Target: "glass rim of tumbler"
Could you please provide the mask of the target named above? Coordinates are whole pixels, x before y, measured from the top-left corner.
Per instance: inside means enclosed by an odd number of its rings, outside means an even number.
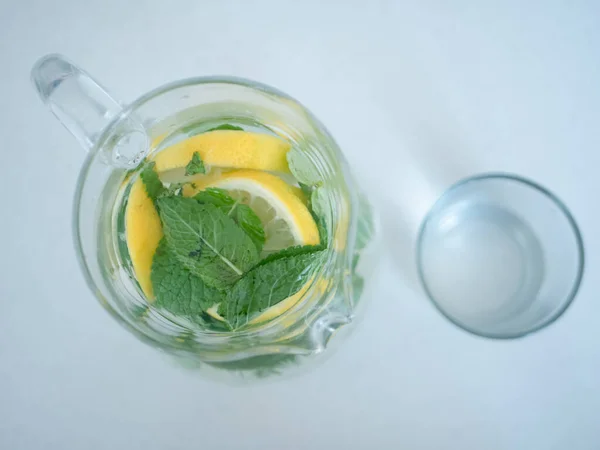
[[[573,215],[564,202],[548,189],[529,179],[516,174],[500,172],[489,172],[463,178],[449,187],[440,195],[424,217],[419,228],[416,244],[416,261],[418,277],[422,287],[429,300],[440,313],[453,324],[464,331],[483,338],[499,340],[508,340],[521,338],[545,328],[558,320],[571,305],[578,292],[582,282],[585,265],[585,253],[582,235]],[[531,327],[524,327],[522,331],[514,332],[492,333],[470,326],[448,313],[443,306],[443,301],[439,301],[430,290],[424,273],[422,253],[424,236],[427,226],[432,218],[440,211],[446,198],[452,193],[468,184],[490,180],[497,180],[513,182],[536,191],[556,206],[566,219],[575,240],[577,256],[577,271],[568,293],[562,301],[559,308],[545,319]]]

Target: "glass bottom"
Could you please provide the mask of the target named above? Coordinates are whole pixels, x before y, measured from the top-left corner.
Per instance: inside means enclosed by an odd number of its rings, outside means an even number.
[[[423,250],[423,259],[430,262],[423,269],[423,277],[433,298],[444,298],[444,306],[455,315],[478,317],[493,314],[496,320],[508,318],[517,313],[535,299],[543,278],[544,264],[541,246],[538,239],[529,226],[511,212],[499,207],[486,205],[465,203],[448,207],[431,218],[427,235],[428,243]]]

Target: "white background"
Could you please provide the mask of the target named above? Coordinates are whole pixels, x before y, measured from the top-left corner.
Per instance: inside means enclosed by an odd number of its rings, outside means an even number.
[[[590,450],[600,448],[600,317],[598,251],[600,168],[600,3],[593,1],[369,1],[103,1],[59,0],[0,0],[0,190],[2,197],[0,263],[0,449],[357,449]],[[50,51],[63,53],[93,74],[121,100],[128,101],[165,82],[194,75],[227,74],[252,78],[274,86],[301,100],[331,129],[367,190],[383,212],[386,252],[369,293],[365,317],[352,336],[322,365],[298,377],[244,388],[204,380],[199,373],[178,368],[163,355],[137,341],[102,311],[83,281],[71,243],[71,207],[76,178],[85,154],[45,109],[30,86],[29,70],[37,58]],[[526,339],[504,342],[475,338],[442,319],[411,281],[411,241],[421,216],[442,187],[466,175],[489,170],[509,171],[528,176],[553,190],[571,208],[583,232],[587,255],[585,281],[573,305],[557,323]]]

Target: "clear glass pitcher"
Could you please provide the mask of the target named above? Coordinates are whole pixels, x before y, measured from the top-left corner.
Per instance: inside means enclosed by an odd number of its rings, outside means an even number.
[[[73,134],[88,153],[80,174],[74,201],[74,237],[77,254],[87,283],[103,307],[132,333],[149,344],[203,366],[256,375],[270,374],[320,353],[327,347],[333,334],[354,319],[367,271],[374,267],[364,251],[374,243],[375,229],[371,209],[357,186],[337,145],[319,121],[297,101],[270,87],[248,80],[220,77],[200,77],[177,81],[153,90],[126,106],[122,106],[86,73],[59,55],[48,55],[37,62],[32,71],[32,79],[41,98],[66,128]],[[279,316],[240,331],[214,332],[191,326],[159,310],[146,300],[133,274],[125,239],[124,209],[132,179],[138,176],[136,169],[144,160],[176,142],[226,122],[238,124],[272,133],[289,141],[293,148],[299,149],[305,164],[317,173],[321,181],[320,191],[328,224],[328,245],[324,263],[299,302]]]

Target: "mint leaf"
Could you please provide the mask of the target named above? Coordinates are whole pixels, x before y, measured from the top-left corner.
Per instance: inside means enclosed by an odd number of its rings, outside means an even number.
[[[155,305],[164,309],[175,315],[186,316],[193,320],[199,319],[202,313],[215,304],[223,301],[225,295],[216,289],[208,286],[197,276],[192,274],[181,264],[176,255],[169,247],[164,237],[160,242],[154,255],[151,270],[151,280],[156,300]]]
[[[180,132],[187,134],[191,137],[201,133],[219,130],[232,130],[243,131],[243,128],[229,124],[225,124],[214,127],[207,130],[197,131],[197,130],[202,128],[202,123],[197,122],[188,125],[181,128]]]
[[[145,164],[140,174],[140,176],[144,185],[149,198],[154,201],[165,192],[165,188],[163,184],[159,178],[158,174],[155,169],[155,162],[153,161]]]
[[[327,196],[328,192],[326,187],[321,186],[314,189],[310,199],[310,211],[318,227],[321,243],[325,248],[328,244],[328,234],[327,230],[331,228],[331,224],[327,219],[328,215],[327,210],[330,205]]]
[[[241,127],[229,124],[223,124],[216,127],[206,130],[206,132],[220,130],[230,130],[243,131],[243,127],[242,129]]]
[[[264,229],[260,219],[249,206],[239,203],[237,203],[229,210],[228,215],[233,219],[235,223],[239,225],[250,238],[257,248],[258,255],[261,252],[266,239]]]
[[[259,266],[267,264],[273,261],[279,260],[279,259],[298,256],[310,253],[314,253],[324,249],[321,245],[297,245],[299,246],[294,246],[283,249],[275,253],[269,255],[260,261],[253,269]]]
[[[317,264],[325,253],[322,249],[315,251],[315,247],[296,247],[292,249],[286,249],[276,254],[271,255],[243,276],[228,292],[226,301],[220,304],[219,312],[230,324],[234,329],[246,324],[252,316],[257,314],[295,294],[308,282]]]
[[[362,295],[364,290],[364,278],[361,276],[357,274],[353,274],[352,279],[352,296],[355,303],[356,304]]]
[[[209,188],[196,194],[194,198],[202,204],[211,204],[217,207],[233,219],[236,224],[240,226],[251,239],[256,246],[259,254],[262,250],[265,240],[265,233],[260,219],[248,205],[243,204],[229,196],[225,190],[217,188]]]
[[[143,322],[147,316],[148,313],[150,309],[148,305],[135,305],[131,308],[130,312],[134,318],[135,320]]]
[[[206,170],[203,162],[200,156],[199,152],[194,152],[191,160],[186,166],[185,171],[185,175],[188,176],[194,175],[200,173],[205,174]]]
[[[221,289],[225,288],[234,283],[258,261],[258,251],[250,238],[235,222],[216,206],[209,204],[201,204],[193,198],[175,197],[161,197],[157,201],[160,216],[167,242],[177,256],[178,260],[194,274],[200,277],[207,285]]]
[[[328,246],[329,238],[326,224],[325,219],[321,218],[323,217],[314,216],[318,231],[319,232],[320,244],[323,248],[327,248]]]
[[[311,207],[316,215],[322,217],[326,216],[327,209],[330,207],[328,197],[328,189],[324,187],[320,187],[315,189],[312,193],[310,201]]]
[[[315,176],[313,169],[309,167],[310,162],[305,155],[298,150],[295,150],[296,154],[288,155],[288,163],[292,172],[297,178],[302,177],[306,180],[314,182],[312,185],[299,181],[299,186],[307,198],[309,210],[318,227],[321,245],[326,248],[328,244],[328,227],[325,218],[326,217],[327,200],[326,196],[327,190]]]
[[[363,251],[372,240],[376,230],[375,222],[373,217],[374,213],[371,206],[363,195],[360,193],[358,206],[359,212],[357,220],[355,249],[354,249],[355,253]]]
[[[305,152],[301,151],[298,147],[294,147],[287,152],[287,159],[290,170],[298,182],[310,186],[319,185],[322,181],[318,172],[314,165]]]
[[[306,198],[310,200],[312,192],[313,192],[313,187],[300,182],[299,181],[299,186]]]
[[[236,200],[229,196],[227,192],[223,189],[217,188],[206,188],[206,189],[197,193],[194,197],[198,202],[205,204],[212,204],[217,207],[224,210],[224,212],[229,212],[230,209],[236,204]]]

